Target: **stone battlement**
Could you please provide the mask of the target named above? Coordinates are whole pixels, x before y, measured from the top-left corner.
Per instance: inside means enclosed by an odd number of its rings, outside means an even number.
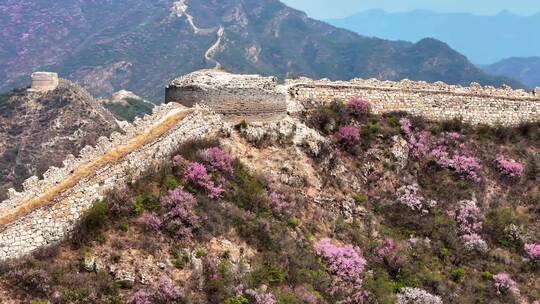
[[[469,123],[476,124],[500,125],[514,126],[522,123],[540,121],[540,88],[535,89],[532,93],[521,90],[513,90],[508,87],[497,88],[490,86],[483,86],[473,83],[467,87],[446,84],[441,82],[431,83],[420,81],[403,80],[399,82],[388,81],[355,79],[347,82],[343,81],[315,80],[305,78],[285,81],[290,99],[298,101],[309,107],[318,105],[336,100],[348,100],[352,98],[360,98],[369,101],[375,114],[379,114],[396,111],[402,111],[434,121],[448,120],[457,118]]]
[[[251,121],[269,121],[283,118],[287,111],[286,94],[278,89],[276,77],[264,77],[257,75],[238,75],[216,70],[201,70],[172,80],[166,87],[166,102],[177,102],[189,107],[198,104],[207,105],[217,113],[223,114],[227,119],[238,122],[242,120]]]
[[[49,72],[36,72],[31,75],[32,81],[30,91],[43,92],[51,91],[57,88],[59,81],[58,74]]]

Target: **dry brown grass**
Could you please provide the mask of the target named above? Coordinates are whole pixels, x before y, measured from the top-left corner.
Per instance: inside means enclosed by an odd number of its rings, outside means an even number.
[[[47,205],[60,195],[74,186],[82,180],[87,179],[93,176],[95,172],[106,165],[118,163],[119,161],[130,153],[140,148],[163,135],[179,122],[192,112],[191,110],[182,110],[171,113],[162,121],[146,132],[137,136],[126,144],[110,150],[100,157],[78,168],[68,177],[52,188],[41,195],[22,204],[0,216],[0,227],[3,227],[13,222],[19,218]]]

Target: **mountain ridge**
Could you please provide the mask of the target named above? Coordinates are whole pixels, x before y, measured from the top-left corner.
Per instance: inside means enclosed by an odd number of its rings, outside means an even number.
[[[490,64],[502,59],[515,56],[519,57],[534,56],[540,55],[540,40],[534,29],[540,27],[540,13],[526,16],[519,15],[509,12],[502,11],[495,15],[476,15],[468,13],[445,13],[426,10],[417,10],[402,12],[389,12],[382,10],[366,10],[344,18],[325,20],[332,25],[352,30],[360,34],[370,36],[376,36],[387,39],[399,39],[413,42],[425,37],[432,37],[446,42],[454,48],[468,57],[475,63],[482,64]]]
[[[339,29],[310,18],[304,13],[290,8],[276,0],[253,1],[249,0],[234,0],[202,2],[164,0],[156,3],[137,0],[120,0],[115,2],[66,0],[54,3],[11,0],[0,6],[0,21],[12,25],[0,31],[0,76],[6,79],[0,90],[4,90],[24,83],[27,74],[38,68],[56,71],[63,77],[77,81],[98,97],[106,97],[121,89],[126,89],[154,102],[162,100],[164,83],[180,74],[216,66],[216,62],[233,73],[257,73],[283,77],[300,76],[345,80],[357,77],[396,80],[407,78],[415,80],[442,81],[465,85],[473,81],[497,86],[506,83],[515,87],[523,87],[518,83],[506,78],[487,75],[444,44],[433,44],[432,56],[428,58],[418,54],[419,46],[405,42],[363,37],[349,31]]]
[[[481,66],[482,69],[489,74],[510,77],[517,80],[531,88],[540,87],[540,57],[534,56],[530,57],[513,57],[502,60],[490,65]]]

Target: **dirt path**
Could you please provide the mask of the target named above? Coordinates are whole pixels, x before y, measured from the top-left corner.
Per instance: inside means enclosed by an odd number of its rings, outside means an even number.
[[[222,65],[215,59],[213,58],[217,52],[220,46],[221,42],[224,33],[224,29],[221,25],[217,32],[217,41],[207,50],[205,54],[205,58],[206,60],[215,64],[215,68],[221,68]]]

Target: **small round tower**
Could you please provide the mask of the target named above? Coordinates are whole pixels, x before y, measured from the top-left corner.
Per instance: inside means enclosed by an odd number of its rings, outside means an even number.
[[[32,82],[30,91],[41,92],[45,92],[53,90],[58,86],[59,82],[58,74],[50,72],[34,72],[31,76]]]

